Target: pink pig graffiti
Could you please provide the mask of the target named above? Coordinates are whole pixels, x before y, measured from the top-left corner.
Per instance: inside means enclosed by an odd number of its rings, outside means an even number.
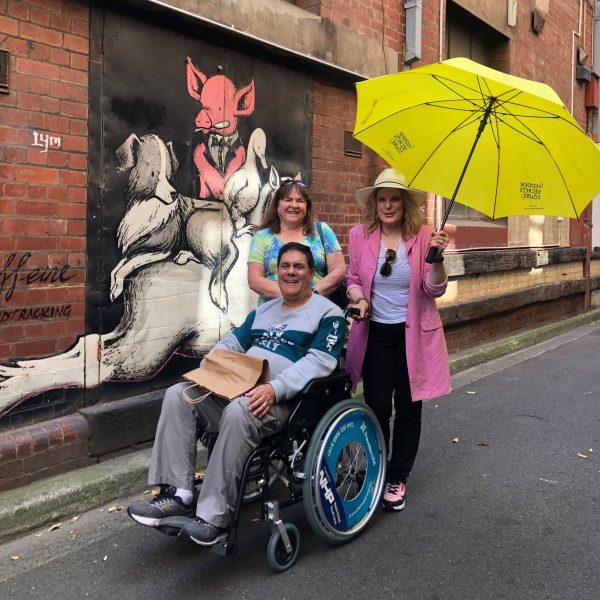
[[[189,94],[200,103],[201,109],[195,120],[197,131],[201,131],[206,137],[195,149],[193,157],[199,176],[199,198],[223,200],[223,190],[227,179],[245,162],[246,152],[237,131],[238,117],[253,114],[255,103],[254,80],[247,86],[238,90],[230,79],[223,75],[216,75],[208,78],[196,68],[188,56],[187,61],[187,85]]]

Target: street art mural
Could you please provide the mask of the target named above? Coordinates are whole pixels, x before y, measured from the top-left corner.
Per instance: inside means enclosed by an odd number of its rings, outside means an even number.
[[[156,376],[174,353],[199,358],[227,331],[240,322],[256,302],[256,295],[247,288],[246,260],[252,234],[261,221],[266,206],[283,177],[309,178],[311,121],[311,81],[307,76],[154,26],[130,28],[126,16],[106,12],[102,94],[97,103],[100,113],[96,152],[107,158],[90,172],[102,193],[89,205],[87,331],[70,350],[55,356],[31,360],[26,357],[0,366],[0,417],[43,390],[70,387],[93,388],[105,382],[138,381]],[[11,280],[7,277],[2,290],[10,291]],[[146,85],[131,89],[133,79]],[[55,275],[68,278],[68,270]]]

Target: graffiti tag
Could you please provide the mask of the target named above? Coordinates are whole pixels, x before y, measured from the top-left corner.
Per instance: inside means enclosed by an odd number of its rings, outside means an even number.
[[[69,264],[51,267],[40,267],[31,269],[27,269],[27,263],[32,256],[32,252],[26,252],[19,259],[16,253],[10,253],[6,259],[4,267],[0,273],[0,300],[3,296],[6,302],[10,301],[18,284],[28,286],[36,282],[47,284],[64,283],[75,277],[75,273],[67,274],[71,267]]]
[[[53,147],[60,148],[62,139],[59,137],[50,135],[42,132],[38,132],[34,130],[33,135],[34,142],[33,142],[32,146],[36,147],[40,147],[45,148],[39,152],[43,153],[48,152],[49,147]]]
[[[49,306],[29,308],[19,308],[0,311],[0,323],[25,321],[32,320],[54,320],[60,318],[69,319],[71,312],[71,305],[60,305],[58,306]]]

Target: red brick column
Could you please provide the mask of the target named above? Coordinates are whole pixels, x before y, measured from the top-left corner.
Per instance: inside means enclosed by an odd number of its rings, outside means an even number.
[[[0,94],[0,360],[36,357],[54,354],[71,346],[84,327],[87,174],[89,13],[89,2],[72,0],[0,0],[0,49],[9,51],[9,94]]]

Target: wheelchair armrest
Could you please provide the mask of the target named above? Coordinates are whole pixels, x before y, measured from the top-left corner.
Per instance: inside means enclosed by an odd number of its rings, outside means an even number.
[[[342,389],[349,393],[350,387],[346,388],[346,385],[350,385],[350,377],[345,371],[337,370],[333,373],[326,377],[315,379],[309,382],[295,398],[301,399],[305,397],[314,397],[315,395],[323,392],[329,394]],[[343,399],[349,396],[345,396]]]
[[[291,411],[288,421],[288,430],[291,435],[302,428],[311,430],[316,426],[323,415],[334,405],[343,400],[351,397],[351,381],[349,375],[342,371],[335,371],[332,375],[310,381],[301,392],[295,396],[292,402],[295,406]]]

